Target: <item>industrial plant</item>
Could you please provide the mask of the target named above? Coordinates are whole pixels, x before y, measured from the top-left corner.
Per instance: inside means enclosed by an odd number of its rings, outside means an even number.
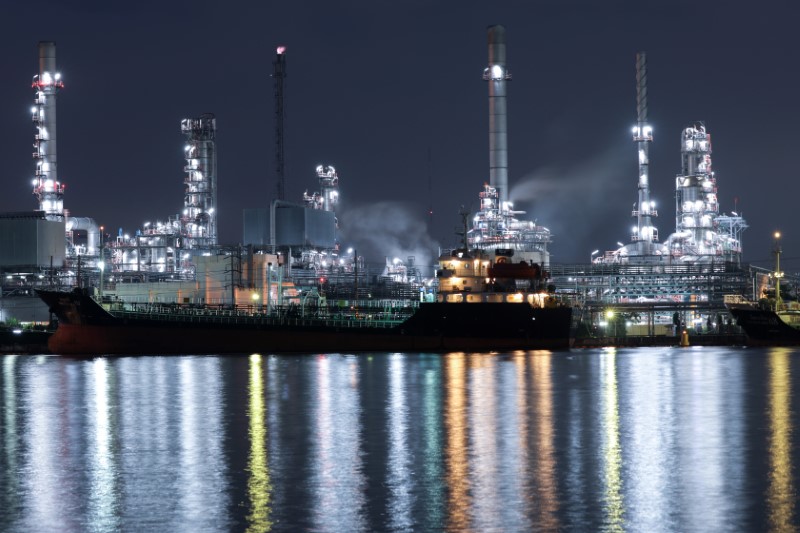
[[[315,168],[316,191],[306,190],[296,202],[285,198],[284,80],[287,75],[286,47],[278,47],[273,63],[275,146],[275,196],[268,204],[243,211],[242,244],[226,245],[218,241],[218,189],[227,185],[217,174],[217,118],[210,112],[179,121],[185,161],[183,204],[172,214],[145,222],[135,231],[113,234],[90,217],[73,215],[65,206],[66,186],[59,178],[57,160],[57,96],[65,86],[56,64],[56,44],[39,42],[39,71],[33,78],[33,193],[38,203],[36,210],[0,214],[0,269],[2,273],[1,320],[48,322],[48,311],[34,294],[35,287],[94,287],[100,299],[201,304],[279,306],[331,299],[380,306],[387,302],[433,301],[441,279],[424,276],[414,257],[388,258],[378,267],[368,264],[354,246],[339,242],[340,175],[334,166],[322,163]],[[691,122],[680,134],[681,171],[675,176],[675,228],[664,240],[655,225],[658,214],[650,189],[650,144],[655,140],[648,116],[646,53],[636,54],[637,118],[633,133],[639,169],[629,244],[618,243],[614,250],[593,252],[587,265],[552,264],[549,249],[554,242],[549,228],[527,219],[509,200],[507,88],[512,76],[507,64],[505,27],[488,27],[488,64],[482,75],[489,87],[489,180],[480,188],[476,178],[480,209],[474,214],[464,214],[460,244],[441,255],[460,252],[492,259],[513,257],[547,274],[553,293],[578,309],[576,327],[586,335],[616,337],[623,332],[650,337],[675,333],[675,326],[696,324],[698,330],[721,332],[733,327],[724,305],[725,295],[744,295],[758,300],[767,284],[769,272],[742,265],[742,234],[748,225],[738,212],[720,213],[710,134],[703,122]]]

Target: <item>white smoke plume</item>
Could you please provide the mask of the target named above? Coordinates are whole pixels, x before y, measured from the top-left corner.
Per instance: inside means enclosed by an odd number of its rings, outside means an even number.
[[[532,220],[550,229],[553,235],[553,242],[549,248],[554,262],[588,262],[590,250],[598,249],[602,250],[613,249],[616,241],[625,240],[630,230],[625,224],[625,216],[631,212],[620,206],[630,206],[637,198],[637,173],[634,159],[626,152],[607,151],[597,156],[565,167],[545,167],[528,173],[511,188],[509,198],[516,208],[527,212],[518,218]]]
[[[387,256],[390,260],[396,257],[404,261],[410,256],[414,257],[416,266],[421,270],[423,275],[430,275],[440,246],[428,233],[428,229],[423,215],[424,211],[420,206],[398,202],[384,201],[348,209],[342,213],[340,222],[341,234],[340,242],[345,247],[353,246],[361,256],[371,263],[383,262]]]

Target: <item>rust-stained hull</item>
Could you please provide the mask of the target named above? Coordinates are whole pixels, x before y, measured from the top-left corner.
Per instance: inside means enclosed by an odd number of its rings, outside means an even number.
[[[313,319],[288,319],[279,323],[248,318],[224,319],[186,313],[159,319],[148,317],[116,316],[107,312],[92,299],[79,291],[72,292],[40,291],[40,295],[59,318],[59,327],[47,343],[52,353],[69,355],[128,354],[202,354],[245,353],[400,351],[500,351],[520,349],[568,349],[570,341],[571,308],[535,309],[526,304],[498,303],[463,304],[441,303],[421,304],[418,310],[402,324],[392,327],[363,326],[357,321],[346,323]]]

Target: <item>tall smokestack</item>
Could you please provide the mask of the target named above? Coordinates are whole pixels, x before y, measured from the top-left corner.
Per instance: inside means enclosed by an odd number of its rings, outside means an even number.
[[[506,81],[511,79],[511,75],[506,66],[506,52],[505,29],[501,24],[488,27],[488,49],[489,63],[483,74],[483,79],[489,82],[489,139],[490,161],[490,185],[498,190],[501,210],[508,198],[507,114],[506,103]]]
[[[633,140],[637,143],[639,167],[638,192],[638,203],[633,215],[637,217],[637,224],[633,239],[637,244],[638,255],[650,255],[653,250],[653,242],[658,240],[657,230],[652,224],[652,217],[658,216],[650,199],[649,182],[649,143],[653,141],[652,130],[648,123],[647,86],[647,68],[645,52],[639,52],[636,56],[637,106],[637,124],[633,129]]]
[[[64,86],[60,75],[56,70],[56,46],[54,42],[42,42],[38,43],[39,55],[39,73],[33,77],[32,87],[36,93],[32,110],[32,118],[37,130],[35,137],[33,155],[36,166],[33,184],[34,188],[33,192],[39,201],[39,210],[44,211],[48,218],[59,218],[63,216],[63,185],[58,181],[56,139],[56,92]]]
[[[273,63],[274,92],[275,110],[275,158],[277,183],[276,188],[276,199],[282,201],[285,199],[285,169],[284,126],[284,79],[286,76],[286,46],[279,46],[276,50],[276,57]]]

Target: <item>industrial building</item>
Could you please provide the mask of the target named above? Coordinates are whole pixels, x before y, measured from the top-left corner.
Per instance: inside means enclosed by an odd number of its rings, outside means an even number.
[[[282,305],[308,297],[342,300],[428,299],[436,283],[423,278],[413,258],[389,258],[377,269],[369,267],[357,251],[338,242],[339,172],[331,165],[316,166],[317,191],[304,193],[297,203],[285,199],[284,80],[286,76],[286,47],[278,47],[273,65],[275,120],[275,197],[259,208],[243,210],[243,245],[223,246],[218,241],[217,120],[211,112],[181,120],[179,129],[185,138],[183,206],[163,219],[145,222],[134,232],[111,234],[89,217],[73,217],[65,206],[65,184],[59,180],[55,100],[64,83],[56,67],[56,43],[39,42],[39,71],[33,78],[34,167],[33,192],[39,206],[35,212],[0,214],[0,265],[2,289],[0,320],[10,316],[33,321],[45,321],[47,313],[32,292],[38,286],[95,286],[104,298],[201,304]],[[748,226],[739,212],[721,213],[717,197],[717,179],[712,167],[711,135],[702,121],[690,124],[680,133],[681,166],[675,180],[675,230],[664,240],[659,239],[656,205],[650,194],[649,148],[654,134],[648,118],[646,54],[636,56],[637,120],[632,132],[638,161],[637,191],[629,242],[607,252],[594,251],[589,265],[559,265],[550,263],[551,231],[535,221],[524,220],[508,198],[507,85],[513,77],[507,65],[505,27],[488,27],[488,64],[482,75],[489,88],[489,181],[482,186],[479,212],[464,218],[462,247],[490,255],[514,256],[548,272],[559,293],[581,309],[576,315],[586,331],[595,332],[609,324],[609,310],[626,316],[625,330],[653,336],[667,332],[676,321],[718,331],[729,324],[723,297],[732,293],[757,298],[769,289],[769,272],[742,265],[742,233]]]
[[[725,307],[724,296],[734,294],[759,299],[755,286],[763,286],[767,271],[742,265],[741,236],[747,225],[743,217],[734,211],[730,215],[719,212],[716,177],[712,167],[711,137],[702,121],[694,123],[682,130],[680,139],[681,171],[675,178],[675,230],[661,243],[654,220],[658,215],[655,201],[650,197],[649,146],[653,141],[653,129],[648,121],[646,53],[640,52],[636,57],[637,122],[633,129],[633,139],[637,147],[638,166],[637,199],[632,214],[636,221],[630,233],[630,243],[604,253],[594,250],[590,265],[557,265],[550,267],[553,280],[563,294],[569,295],[582,312],[578,315],[583,322],[584,332],[614,337],[623,332],[652,336],[676,333],[678,327],[689,327],[707,333],[731,332],[731,320]],[[625,317],[623,327],[619,326],[621,317]],[[609,322],[609,316],[618,318]]]
[[[488,65],[483,72],[483,79],[489,83],[489,181],[480,193],[480,210],[473,216],[471,228],[464,228],[467,248],[484,251],[492,258],[498,249],[505,255],[511,249],[516,258],[547,267],[550,261],[548,245],[551,241],[550,230],[531,221],[517,219],[526,212],[514,210],[513,205],[508,199],[508,175],[507,84],[512,78],[507,62],[505,28],[499,24],[488,28]]]

